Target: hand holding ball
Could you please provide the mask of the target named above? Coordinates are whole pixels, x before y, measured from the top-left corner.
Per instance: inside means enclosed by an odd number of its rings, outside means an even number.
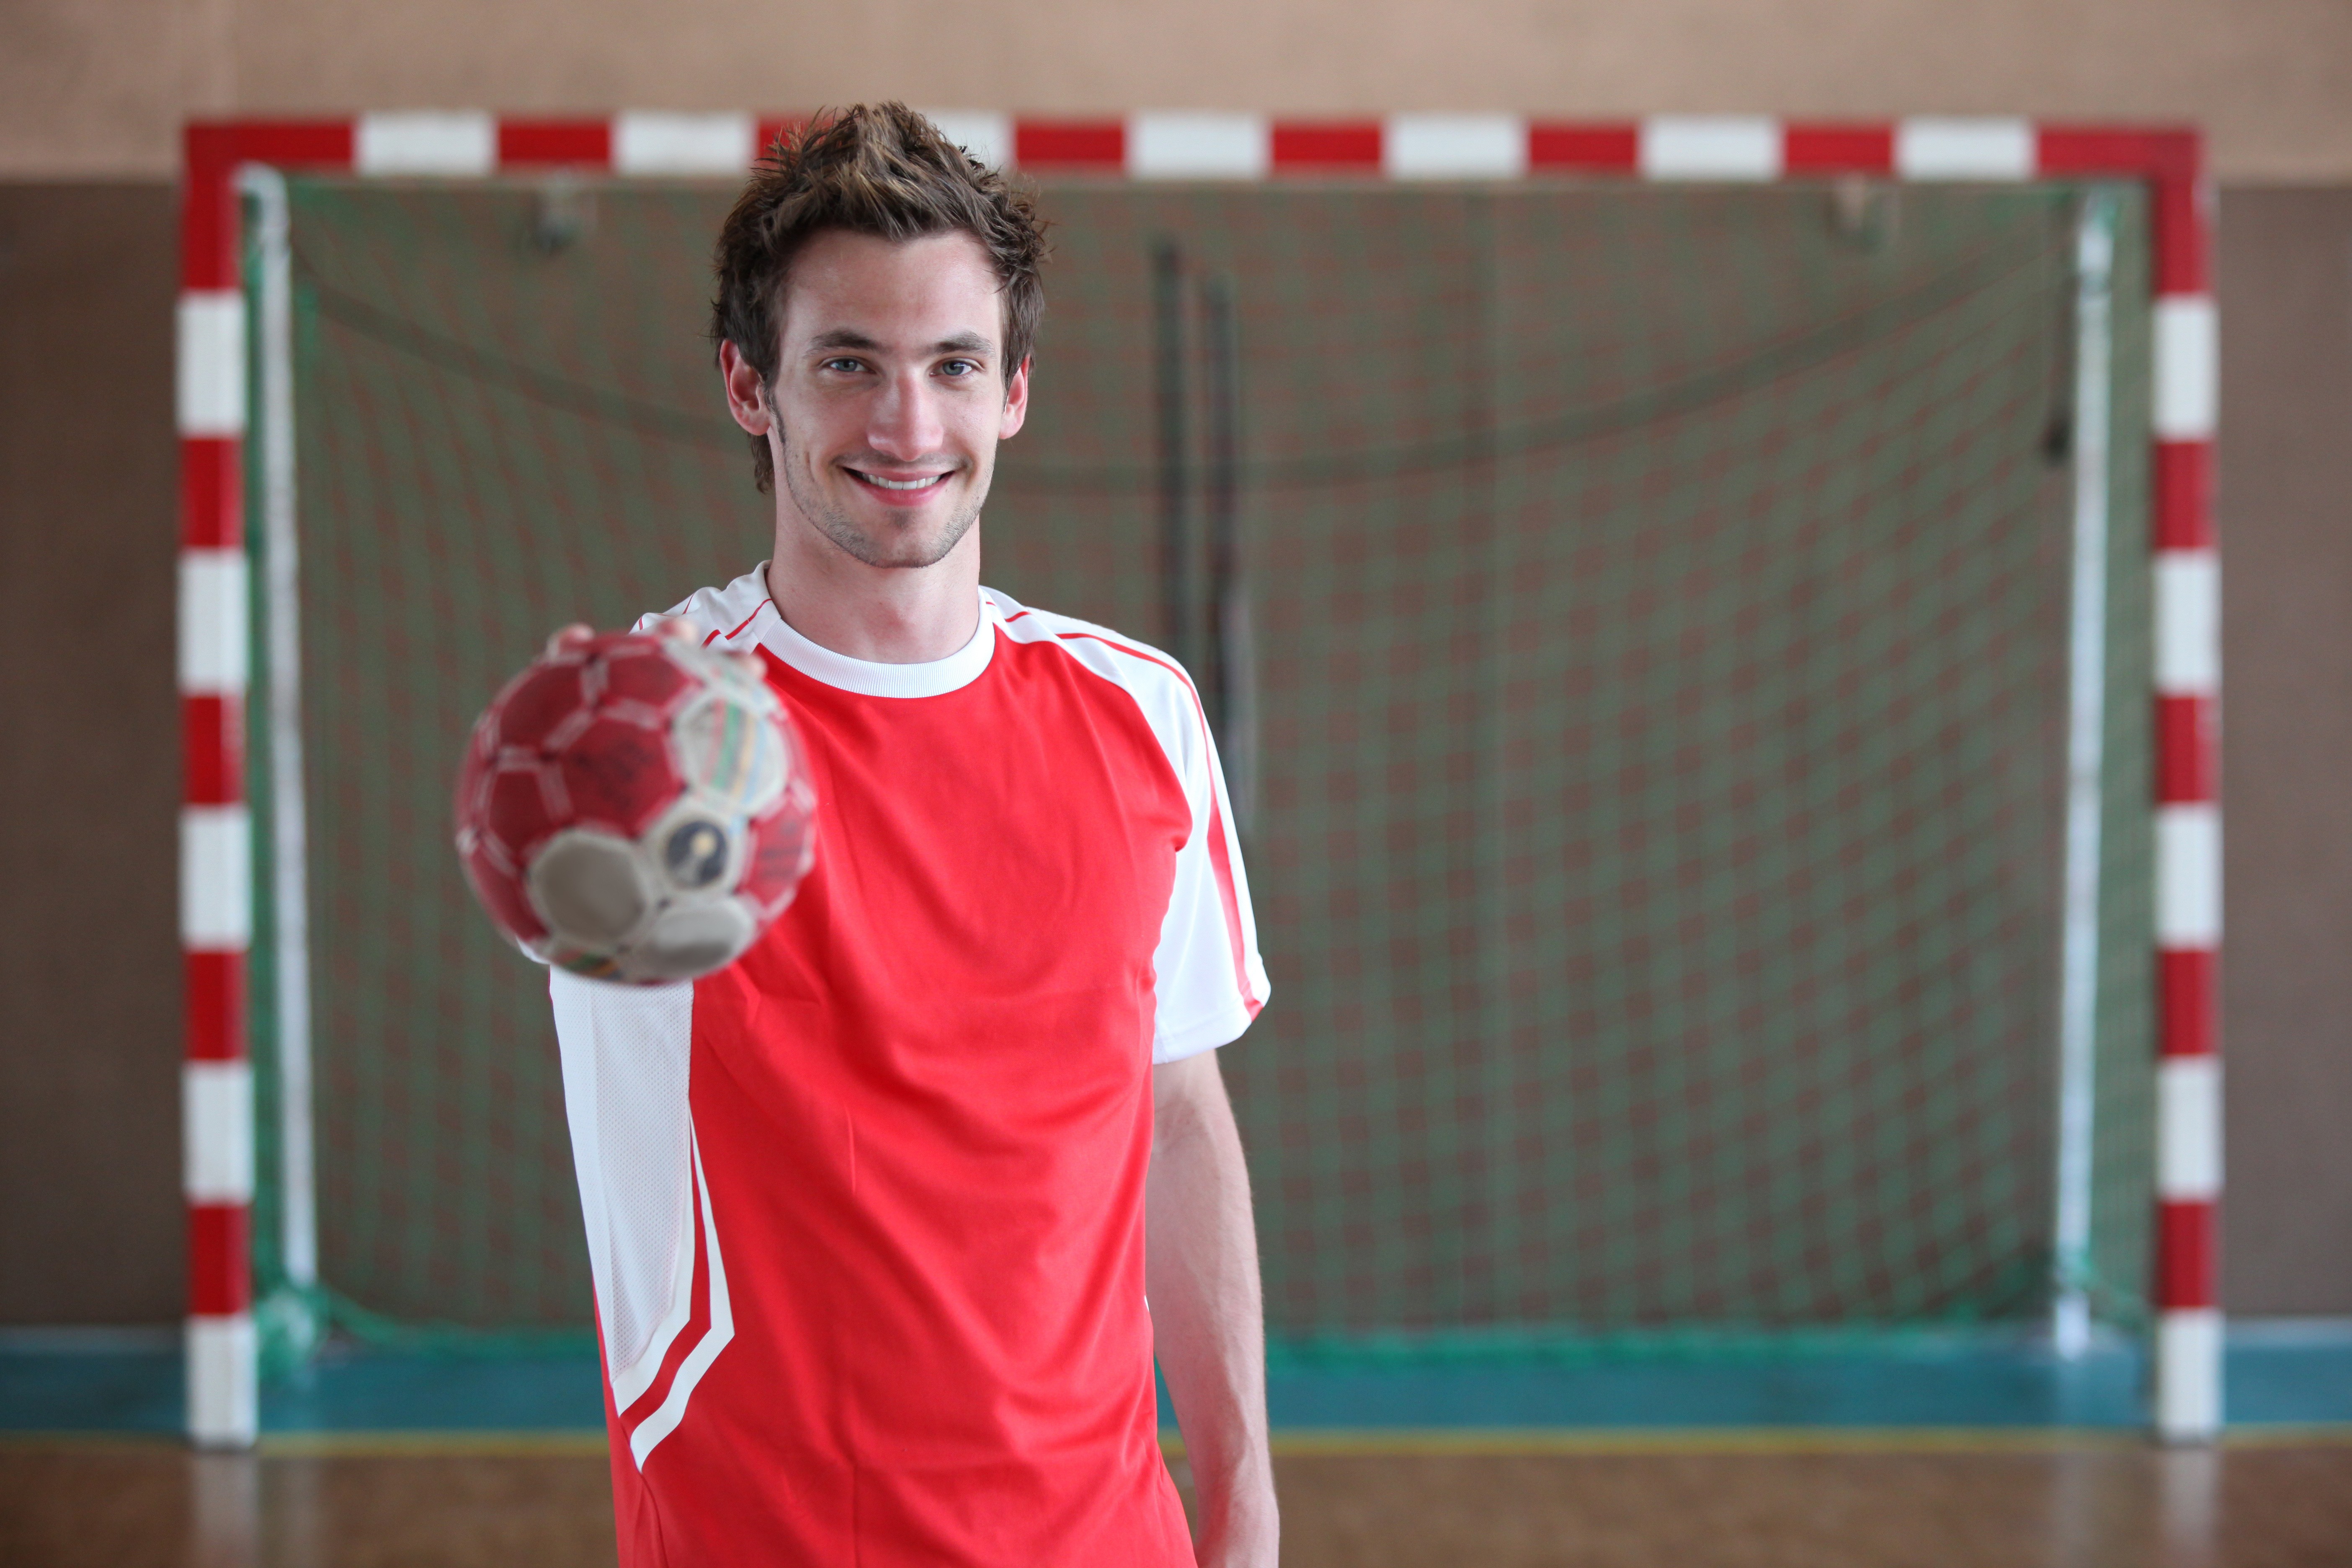
[[[696,978],[732,963],[786,907],[814,858],[816,803],[800,743],[782,704],[746,658],[700,648],[688,635],[595,634],[573,627],[551,639],[546,652],[506,687],[477,722],[457,786],[457,846],[476,894],[500,930],[533,954],[581,975],[651,984]]]

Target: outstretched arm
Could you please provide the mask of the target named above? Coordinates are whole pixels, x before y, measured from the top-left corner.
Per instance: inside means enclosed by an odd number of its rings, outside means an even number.
[[[1277,1559],[1277,1516],[1266,1432],[1262,1298],[1248,1181],[1238,1133],[1213,1050],[1153,1068],[1154,1134],[1147,1193],[1147,1281],[1159,1362],[1175,1405],[1195,1485],[1198,1521],[1197,1559],[1203,1568],[1274,1568]]]

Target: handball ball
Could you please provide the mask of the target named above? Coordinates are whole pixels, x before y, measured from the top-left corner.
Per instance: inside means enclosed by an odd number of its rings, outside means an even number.
[[[507,686],[476,723],[457,790],[457,847],[476,894],[499,929],[534,955],[582,976],[651,984],[696,978],[732,963],[789,904],[814,859],[816,803],[797,737],[777,695],[733,658],[653,634],[564,637]]]

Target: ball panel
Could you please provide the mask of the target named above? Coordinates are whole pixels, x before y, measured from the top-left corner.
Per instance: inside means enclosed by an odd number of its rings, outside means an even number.
[[[677,798],[682,782],[660,731],[608,716],[596,719],[563,749],[559,764],[574,819],[606,826],[629,837],[638,835]]]
[[[693,702],[673,724],[672,738],[682,775],[715,809],[730,815],[755,816],[767,808],[783,786],[787,752],[776,722],[735,693],[713,690]]]
[[[712,972],[738,959],[758,935],[761,924],[743,904],[732,898],[690,900],[674,903],[664,909],[644,935],[632,944],[620,961],[625,977],[644,982],[663,982],[694,978]]]
[[[475,726],[459,771],[454,799],[454,815],[461,835],[478,831],[487,804],[487,782],[495,751],[490,737],[495,726],[487,713]]]
[[[700,682],[662,647],[643,646],[646,639],[634,638],[602,649],[605,680],[603,703],[633,703],[650,710],[653,717],[664,716],[688,698]]]
[[[593,828],[572,827],[558,834],[530,860],[525,879],[530,900],[550,933],[572,947],[610,952],[625,945],[640,931],[657,908],[659,895],[632,843]]]
[[[788,802],[788,809],[773,812],[750,826],[751,850],[739,891],[751,901],[771,921],[787,907],[814,862],[815,844],[814,823],[810,810],[795,809],[809,792],[801,789]],[[805,803],[813,807],[813,797]]]
[[[510,762],[504,761],[488,777],[478,826],[481,832],[497,840],[517,864],[524,863],[530,852],[562,825],[562,816],[543,788],[541,763],[526,757]]]
[[[575,662],[535,664],[506,689],[493,708],[498,742],[505,746],[539,747],[548,742],[559,726],[585,705],[582,665]]]

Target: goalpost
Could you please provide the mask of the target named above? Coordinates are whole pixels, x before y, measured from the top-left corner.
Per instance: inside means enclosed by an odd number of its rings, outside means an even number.
[[[1552,123],[1491,114],[1294,122],[1227,113],[1059,121],[950,112],[933,118],[975,155],[1046,182],[1089,268],[1055,281],[1070,401],[1158,381],[1157,426],[1097,423],[1024,436],[997,503],[1027,508],[1036,536],[992,543],[991,581],[1181,644],[1204,568],[1213,633],[1195,646],[1256,727],[1258,897],[1308,955],[1272,1022],[1318,1076],[1236,1059],[1268,1237],[1276,1331],[1304,1342],[1591,1323],[1606,1332],[2041,1316],[2062,1355],[2088,1346],[2101,1273],[2095,1217],[2120,1184],[2151,1205],[2155,1430],[2200,1441],[2219,1429],[2218,566],[2210,515],[2216,321],[2193,132],[1920,118],[1881,125],[1659,116],[1638,123]],[[430,1031],[467,1029],[530,1054],[511,999],[478,978],[385,1001],[421,965],[470,977],[488,929],[446,931],[403,857],[420,805],[352,782],[306,821],[320,769],[431,773],[440,706],[468,714],[554,621],[604,606],[604,547],[629,593],[698,583],[706,542],[676,538],[677,509],[733,506],[705,487],[733,437],[574,344],[471,322],[519,289],[568,289],[568,320],[619,334],[636,273],[531,281],[482,236],[550,257],[572,252],[603,200],[683,203],[661,222],[705,245],[710,201],[791,121],[702,114],[547,121],[467,112],[189,128],[177,411],[183,445],[179,637],[185,759],[181,929],[186,953],[187,1418],[200,1443],[239,1445],[257,1435],[263,1271],[271,1340],[299,1352],[327,1320],[396,1342],[446,1316],[491,1342],[544,1321],[562,1264],[530,1303],[385,1306],[321,1279],[312,1010],[338,1007],[336,1116],[414,1087],[378,1072]],[[331,564],[352,595],[411,595],[410,622],[304,604],[304,399],[325,327],[544,416],[604,421],[610,443],[566,448],[591,470],[563,504],[619,518],[601,547],[522,521],[415,400],[325,416],[339,460],[386,454],[352,485],[425,487],[446,532]],[[538,1215],[570,1204],[547,1147],[499,1165],[473,1146],[509,1130],[480,1106],[545,1095],[528,1068],[452,1054],[417,1070],[467,1079],[463,1126],[435,1144],[444,1106],[411,1110],[442,1181]],[[2152,1160],[2118,1176],[2101,1104],[2118,975],[2147,982],[2154,1052]],[[476,247],[427,321],[410,278],[362,260],[372,218],[355,190],[391,190],[417,242]],[[1907,898],[1929,913],[1822,938],[1758,906],[1753,862],[1795,889],[1853,874],[1862,892],[1790,895],[1825,928],[1842,907]],[[1373,320],[1407,340],[1416,390],[1401,412],[1346,386],[1348,348]],[[1238,592],[1240,495],[1296,534],[1270,531],[1250,568],[1316,619],[1305,642]],[[1786,1005],[1809,1022],[1775,1035],[1752,976],[1806,944],[1846,941]],[[1821,246],[1740,193],[1805,192],[1864,261],[1825,282]],[[475,576],[548,562],[527,625],[490,626]],[[1769,699],[1790,720],[1772,773],[1685,754],[1755,747],[1742,714]],[[401,818],[361,869],[337,873],[318,910],[315,853],[371,830],[367,810]],[[1840,1133],[1942,1139],[1924,1153],[1779,1132],[1844,1093]],[[2067,483],[2045,498],[2018,444],[2050,383],[2045,453]],[[1790,784],[1811,746],[1865,757],[1839,786]],[[1386,574],[1346,559],[1350,529],[1390,528],[1400,565]],[[342,936],[368,899],[413,902],[392,933]],[[1252,361],[1246,334],[1304,321],[1287,359]],[[1456,909],[1451,928],[1362,907],[1419,897]],[[1886,822],[1865,820],[1856,778],[1903,781]],[[329,226],[298,279],[289,203]],[[1434,676],[1373,657],[1426,647],[1475,675]],[[1235,627],[1252,627],[1265,689],[1233,669]],[[1240,426],[1237,382],[1255,364],[1265,428]],[[1397,837],[1402,823],[1459,837],[1435,862]],[[2111,827],[2118,799],[2147,800],[2145,839]],[[1565,215],[1503,199],[1559,190],[1586,204]],[[1665,1261],[1629,1231],[1664,1225],[1685,1252]],[[415,1237],[386,1236],[382,1255],[427,1273]],[[2047,1131],[2047,1172],[1998,1169]],[[463,1244],[485,1256],[517,1238],[484,1221]],[[1571,1237],[1622,1260],[1579,1275]],[[1738,1257],[1745,1223],[1771,1233],[1771,1257]],[[1360,880],[1299,869],[1318,856],[1366,868]],[[1875,1250],[1822,1231],[1918,1234]],[[1614,947],[1563,942],[1558,929],[1610,927]],[[335,504],[413,517],[373,489]],[[1269,257],[1292,268],[1251,318]],[[529,182],[524,240],[500,204]],[[1917,1183],[1874,1208],[1848,1188]],[[1907,274],[1885,258],[1909,246],[1937,264]],[[2118,889],[2113,871],[2137,865],[2151,888]],[[306,658],[340,685],[305,692]]]

